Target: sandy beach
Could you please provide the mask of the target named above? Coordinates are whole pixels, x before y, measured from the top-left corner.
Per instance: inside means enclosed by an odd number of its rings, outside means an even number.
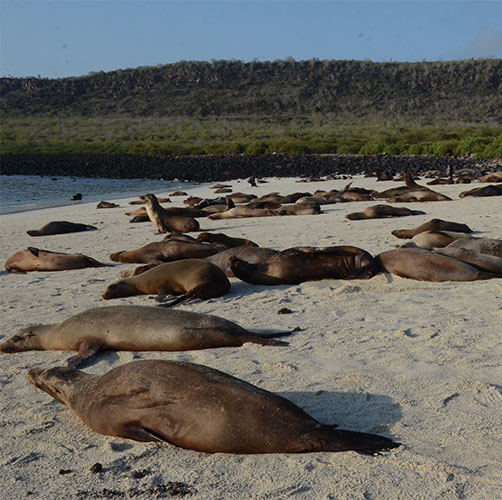
[[[254,330],[303,328],[288,338],[289,347],[268,347],[249,343],[241,347],[182,352],[100,352],[83,370],[97,375],[135,359],[174,359],[208,365],[290,399],[322,423],[336,424],[342,429],[382,434],[402,443],[400,447],[375,458],[353,452],[261,455],[205,454],[168,445],[136,442],[93,433],[69,409],[29,383],[26,376],[28,369],[63,365],[72,352],[38,351],[0,355],[0,470],[2,498],[159,498],[177,494],[199,499],[467,499],[496,500],[502,496],[502,370],[501,365],[502,279],[471,282],[421,282],[380,273],[369,280],[327,280],[290,286],[254,286],[232,278],[231,292],[220,298],[184,304],[179,309],[215,314]],[[480,184],[433,186],[435,190],[452,197],[452,201],[394,204],[427,212],[420,216],[356,221],[345,220],[345,215],[379,202],[354,202],[323,206],[320,215],[220,220],[198,219],[202,228],[253,240],[261,246],[280,250],[295,246],[354,245],[375,255],[402,243],[390,231],[415,227],[433,217],[468,224],[478,236],[502,239],[502,203],[500,197],[459,199],[459,193]],[[2,263],[12,254],[29,246],[60,252],[81,253],[110,264],[109,254],[162,240],[151,223],[131,224],[123,213],[131,209],[128,198],[119,200],[120,208],[99,210],[91,203],[0,216],[0,258]],[[152,299],[144,295],[105,302],[100,298],[105,286],[134,265],[123,264],[112,267],[55,272],[16,274],[0,271],[1,342],[28,324],[59,322],[90,307],[125,304],[156,305]],[[297,184],[295,179],[271,179],[253,189],[245,180],[229,182],[236,191],[259,194],[341,188],[349,181],[339,180]],[[98,231],[32,238],[25,233],[55,219],[95,225]],[[383,190],[400,184],[356,176],[352,186]],[[186,189],[190,196],[214,197],[207,183]],[[102,473],[92,473],[90,467],[102,463]],[[173,197],[173,205],[182,206],[183,197]],[[285,306],[292,314],[277,314]]]

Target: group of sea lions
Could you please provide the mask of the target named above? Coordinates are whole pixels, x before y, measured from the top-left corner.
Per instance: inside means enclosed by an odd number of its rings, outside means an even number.
[[[105,306],[84,311],[58,324],[28,326],[0,345],[0,352],[8,353],[48,349],[77,351],[65,367],[30,370],[28,377],[31,382],[70,408],[95,432],[142,441],[165,441],[182,447],[205,452],[245,453],[280,453],[353,450],[373,454],[400,445],[384,436],[335,429],[334,425],[321,424],[288,400],[214,369],[191,363],[146,360],[127,363],[99,376],[88,375],[76,367],[102,349],[142,351],[170,351],[236,346],[251,342],[272,346],[288,345],[277,338],[292,332],[252,332],[232,322],[212,315],[147,306]],[[396,237],[411,239],[409,245],[374,256],[355,246],[315,247],[295,247],[281,251],[260,247],[246,238],[232,238],[223,234],[202,231],[196,239],[183,233],[200,229],[197,216],[164,209],[154,195],[141,196],[148,218],[160,233],[171,232],[162,242],[149,243],[139,249],[111,253],[111,261],[144,264],[108,286],[101,296],[105,299],[152,293],[164,301],[170,294],[176,297],[160,304],[170,306],[197,298],[205,299],[224,295],[231,287],[228,277],[235,277],[252,284],[270,285],[295,284],[310,280],[335,279],[367,279],[382,271],[419,280],[478,280],[502,276],[502,241],[473,238],[467,225],[434,219],[413,229],[392,231]],[[235,203],[247,203],[240,217],[254,213],[268,216],[301,213],[301,207],[319,214],[320,198],[329,203],[386,198],[395,201],[436,201],[450,199],[416,184],[410,176],[405,176],[406,189],[376,194],[348,186],[342,191],[318,193],[311,200],[309,192],[284,196],[273,194],[265,197],[229,196],[221,204],[198,199],[190,209],[202,211],[208,207],[224,205],[213,214],[237,214]],[[31,247],[10,257],[4,266],[11,271],[54,270],[107,265],[78,254],[53,254]],[[421,212],[381,204],[346,218],[353,220],[368,218],[414,215]],[[69,232],[71,223],[56,221],[32,233],[55,234]],[[52,270],[29,259],[49,254],[44,261],[54,263]],[[95,229],[91,226],[75,224],[75,231]],[[56,263],[60,255],[68,255],[66,264]]]

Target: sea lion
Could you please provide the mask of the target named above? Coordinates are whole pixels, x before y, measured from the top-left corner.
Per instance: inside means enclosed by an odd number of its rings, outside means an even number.
[[[74,367],[101,350],[142,351],[180,351],[222,347],[240,346],[247,342],[276,346],[289,345],[284,342],[271,338],[288,335],[293,332],[283,332],[258,334],[248,330],[231,321],[212,315],[187,311],[162,309],[157,307],[128,305],[126,306],[108,306],[89,309],[73,316],[58,324],[42,325],[33,325],[22,329],[9,339],[0,344],[0,352],[11,353],[32,350],[63,350],[78,351],[77,357],[71,358],[71,363]]]
[[[349,213],[344,217],[350,220],[356,220],[373,219],[395,217],[412,216],[425,214],[425,212],[417,210],[413,210],[402,207],[395,207],[388,205],[376,205],[374,206],[368,207],[361,212]]]
[[[346,246],[335,246],[325,248],[303,247],[295,247],[277,253],[259,264],[251,264],[234,256],[230,258],[230,267],[235,276],[248,283],[264,285],[297,284],[307,281],[327,279],[364,279],[371,278],[377,271],[377,266],[372,256],[366,251],[356,247]]]
[[[71,197],[70,200],[73,201],[77,201],[82,200],[82,196],[83,197],[81,193],[77,193]]]
[[[42,236],[62,234],[77,232],[81,232],[91,230],[98,230],[95,226],[85,224],[68,222],[69,221],[53,221],[43,225],[39,230],[28,230],[27,234],[33,237]]]
[[[198,221],[191,217],[171,215],[160,205],[155,195],[150,193],[142,196],[140,198],[145,204],[150,221],[155,225],[159,233],[172,231],[179,232],[197,231],[200,227]]]
[[[261,263],[277,253],[279,251],[268,248],[243,246],[227,249],[207,257],[206,260],[216,265],[225,272],[227,277],[236,277],[231,268],[231,257],[236,257],[248,263],[253,264]]]
[[[29,370],[29,381],[68,407],[95,432],[140,441],[164,441],[183,448],[208,453],[287,453],[353,450],[368,454],[397,447],[399,443],[378,435],[334,429],[334,425],[322,425],[289,400],[207,366],[185,362],[161,360],[140,360],[121,365],[100,376],[64,367]]]
[[[96,208],[98,209],[117,208],[121,205],[114,203],[106,201],[101,201],[97,204]]]
[[[420,190],[418,191],[411,191],[400,195],[387,198],[387,201],[392,203],[395,202],[419,202],[442,201],[449,201],[452,199],[447,196],[437,192],[431,191],[424,191]]]
[[[110,255],[110,259],[115,262],[132,263],[150,263],[155,262],[157,263],[174,261],[183,259],[202,258],[212,255],[226,249],[226,246],[216,243],[212,244],[208,243],[182,241],[174,238],[166,241],[157,242],[153,242],[134,250],[117,252]]]
[[[263,217],[272,216],[276,215],[273,210],[269,209],[254,208],[250,208],[246,206],[238,206],[219,213],[214,213],[208,216],[208,218],[213,220],[222,219],[240,218],[257,217]]]
[[[418,248],[400,248],[381,253],[376,258],[381,271],[397,275],[403,277],[423,281],[437,282],[448,281],[473,281],[498,277],[494,274],[480,271],[474,267],[459,260],[437,253]]]
[[[462,248],[456,248],[451,246],[437,249],[434,252],[444,255],[455,258],[471,265],[481,270],[502,276],[502,257],[498,257]]]
[[[215,194],[227,193],[230,193],[234,190],[231,188],[219,188],[215,190],[214,191]]]
[[[175,191],[177,192],[170,193],[169,196],[187,196],[189,195],[185,192],[181,191]]]
[[[196,239],[202,242],[213,243],[218,243],[224,245],[229,248],[235,247],[244,246],[258,247],[258,245],[250,240],[243,238],[236,238],[228,236],[222,233],[217,233],[201,232]]]
[[[274,214],[280,216],[303,215],[310,215],[322,213],[319,205],[315,203],[311,203],[309,204],[293,204],[283,205],[277,209],[273,209]]]
[[[471,233],[473,232],[468,226],[464,224],[437,219],[432,219],[415,228],[407,230],[395,230],[390,233],[399,238],[408,239],[420,233],[427,231],[451,231],[456,232]]]
[[[90,257],[80,254],[73,254],[53,252],[32,247],[28,247],[27,249],[17,252],[8,258],[5,263],[5,269],[10,272],[19,273],[34,271],[58,271],[87,268],[88,267],[106,267],[111,265],[102,263]]]
[[[471,238],[467,239],[463,239],[455,241],[446,248],[462,248],[475,251],[481,253],[498,257],[502,258],[502,240],[497,239],[483,238]]]
[[[207,299],[224,295],[230,288],[230,282],[224,273],[219,267],[204,260],[194,259],[185,259],[159,265],[139,275],[119,280],[109,284],[101,297],[106,300],[115,298],[132,296],[140,294],[156,294],[161,300],[170,294],[180,296],[175,299],[164,302],[163,306],[168,307],[198,298]]]
[[[406,172],[404,175],[405,186],[389,189],[379,193],[374,191],[372,194],[373,199],[385,198],[390,202],[436,201],[441,201],[452,200],[447,196],[436,192],[425,186],[420,185],[415,182],[410,173]]]
[[[492,172],[478,178],[477,181],[480,182],[502,182],[502,171],[497,171],[499,172]]]
[[[469,238],[470,236],[466,233],[459,233],[448,231],[424,231],[414,236],[407,242],[401,246],[401,248],[412,247],[416,247],[431,250],[445,247],[454,241],[461,238]]]
[[[477,197],[500,196],[502,196],[502,185],[490,185],[486,186],[475,188],[468,191],[461,192],[459,195],[460,198],[468,197],[470,196]]]

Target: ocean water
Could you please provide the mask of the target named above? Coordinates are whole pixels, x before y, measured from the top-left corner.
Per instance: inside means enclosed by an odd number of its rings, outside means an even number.
[[[53,177],[48,176],[0,175],[0,214],[2,214],[89,202],[139,196],[146,193],[158,194],[182,189],[190,186],[192,184],[176,180],[172,181],[145,179],[122,179],[88,178],[61,176]],[[71,197],[80,192],[82,196],[82,201],[70,201]]]

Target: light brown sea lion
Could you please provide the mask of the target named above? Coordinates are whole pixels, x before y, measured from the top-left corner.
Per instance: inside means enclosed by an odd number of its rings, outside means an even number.
[[[431,250],[445,247],[454,241],[461,238],[469,238],[470,236],[466,233],[459,233],[448,231],[424,231],[414,236],[407,242],[401,246],[401,248],[412,247],[416,247]]]
[[[253,264],[261,263],[277,253],[278,251],[268,248],[244,246],[235,247],[224,250],[206,258],[210,262],[216,265],[226,273],[227,277],[236,277],[231,268],[231,257],[236,257],[248,263]]]
[[[226,245],[216,244],[204,244],[200,242],[189,242],[171,238],[167,241],[153,242],[134,250],[117,252],[110,255],[110,259],[115,262],[132,263],[150,263],[155,262],[157,263],[174,261],[183,259],[202,258],[212,255],[226,249]]]
[[[448,201],[452,199],[447,196],[437,192],[431,191],[424,191],[420,190],[418,191],[411,191],[407,193],[404,193],[398,196],[394,196],[387,198],[387,202],[391,203],[396,202],[420,202],[443,201]]]
[[[265,285],[296,284],[308,281],[327,279],[364,279],[371,278],[377,271],[377,266],[372,256],[366,251],[356,247],[346,246],[335,246],[325,248],[303,247],[295,247],[277,253],[259,264],[251,264],[236,257],[230,257],[230,266],[236,277],[249,283]]]
[[[8,258],[5,263],[5,269],[10,272],[19,273],[34,271],[60,271],[85,268],[90,267],[106,267],[111,265],[102,263],[90,257],[80,254],[73,254],[53,252],[32,247],[28,247],[27,249],[17,252]]]
[[[214,191],[215,194],[227,193],[230,193],[234,190],[231,188],[219,188],[215,190]]]
[[[289,344],[271,338],[288,335],[293,332],[283,332],[258,334],[243,328],[235,323],[213,315],[177,310],[167,310],[159,307],[127,305],[128,306],[108,306],[89,309],[73,316],[58,324],[40,325],[33,325],[23,328],[10,338],[0,344],[0,352],[11,353],[32,350],[64,350],[77,351],[78,355],[69,361],[74,367],[101,350],[141,351],[180,351],[221,347],[240,346],[247,342],[277,346]]]
[[[96,208],[100,209],[115,208],[119,207],[120,205],[118,204],[106,201],[101,201],[97,204]]]
[[[203,201],[203,198],[199,197],[190,196],[182,202],[184,203],[184,204],[192,206],[192,207]]]
[[[70,233],[77,232],[81,232],[91,230],[98,230],[95,226],[85,224],[68,222],[69,221],[53,221],[43,225],[39,230],[28,230],[27,234],[33,237],[40,236],[54,235]]]
[[[64,367],[29,370],[28,377],[33,384],[67,406],[95,432],[140,441],[163,441],[184,448],[207,453],[286,453],[354,450],[368,455],[400,446],[384,436],[334,429],[334,425],[322,425],[289,400],[207,366],[184,362],[161,360],[140,360],[121,365],[100,376]]]
[[[472,231],[467,225],[459,223],[447,221],[439,219],[432,219],[415,228],[407,230],[395,230],[390,233],[399,238],[405,239],[409,239],[418,234],[427,231],[450,231],[468,233],[472,233]]]
[[[238,206],[220,213],[214,213],[208,216],[208,218],[213,220],[222,219],[240,218],[259,217],[265,217],[272,216],[276,215],[273,210],[269,209],[251,208],[244,206]]]
[[[462,248],[457,248],[450,246],[438,249],[434,252],[444,255],[455,258],[471,265],[481,270],[499,275],[502,275],[502,257],[498,257]]]
[[[471,238],[454,241],[446,248],[463,248],[481,253],[498,257],[502,258],[502,240],[497,239],[483,238]]]
[[[413,210],[402,207],[395,207],[388,205],[375,205],[367,208],[361,212],[349,213],[344,217],[350,220],[356,220],[373,219],[419,215],[425,214],[425,212],[417,210]]]
[[[222,233],[217,233],[201,232],[196,239],[202,242],[213,243],[218,243],[224,245],[229,248],[235,247],[244,246],[258,247],[258,245],[252,241],[244,238],[239,238],[231,237]]]
[[[101,297],[105,300],[142,294],[158,295],[159,299],[163,299],[168,295],[178,295],[179,297],[168,302],[164,302],[163,306],[169,307],[182,302],[186,302],[197,298],[206,299],[222,296],[230,290],[230,283],[224,272],[217,266],[204,260],[194,259],[185,259],[159,265],[139,275],[119,280],[109,284]]]
[[[130,216],[134,217],[135,216],[147,214],[146,209],[147,208],[143,206],[133,211],[129,211],[125,213],[126,216]]]
[[[478,182],[494,182],[499,183],[497,182],[502,182],[502,171],[497,171],[499,172],[492,172],[478,178],[477,179]]]
[[[140,198],[139,200],[134,200],[129,202],[130,205],[140,205],[144,204],[144,200],[143,202]],[[161,203],[167,203],[172,201],[168,198],[157,198],[158,202]]]
[[[381,270],[381,271],[397,275],[403,277],[423,281],[437,282],[448,281],[471,281],[494,278],[495,274],[480,271],[472,266],[456,259],[433,252],[418,248],[400,248],[381,253],[376,258]]]
[[[283,205],[279,208],[273,210],[274,214],[280,216],[303,215],[310,215],[322,213],[319,205],[315,203],[311,203],[309,204],[293,204]]]
[[[171,215],[159,204],[155,195],[150,193],[142,196],[140,198],[145,204],[150,221],[155,225],[159,233],[174,231],[179,232],[184,232],[195,231],[199,229],[199,223],[194,218],[190,217]]]
[[[415,182],[410,174],[407,172],[404,176],[405,186],[396,188],[389,189],[379,193],[374,191],[372,194],[373,199],[385,198],[390,202],[437,201],[442,201],[451,200],[451,198],[436,192],[425,186],[420,185]]]
[[[500,196],[502,196],[502,185],[490,185],[472,189],[468,191],[465,191],[459,194],[459,198],[470,197],[468,196],[477,197]]]
[[[253,194],[249,194],[240,192],[236,192],[229,195],[228,198],[230,198],[235,204],[247,203],[255,199],[257,199],[257,196]]]

